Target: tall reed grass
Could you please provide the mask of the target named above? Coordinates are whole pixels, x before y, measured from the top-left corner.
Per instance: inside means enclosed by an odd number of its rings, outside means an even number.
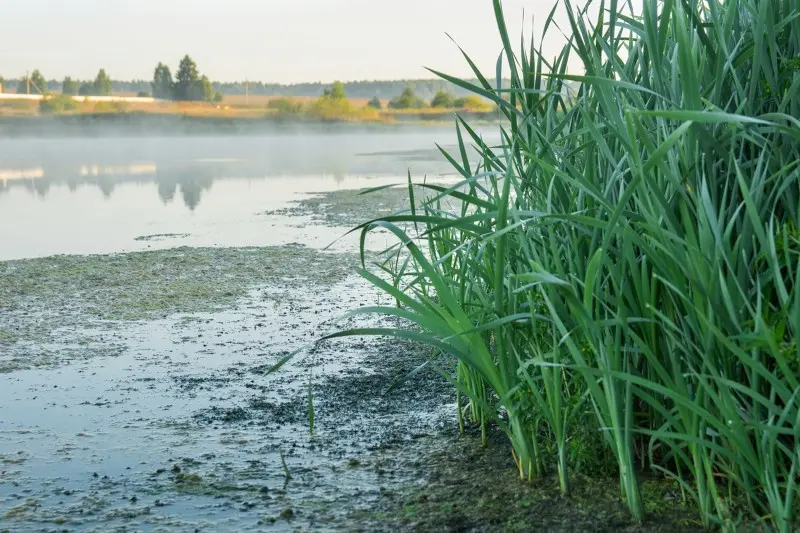
[[[740,518],[762,520],[781,532],[797,531],[800,457],[800,353],[795,334],[800,330],[800,120],[800,3],[796,0],[644,0],[640,8],[613,0],[601,2],[596,20],[566,0],[568,42],[555,58],[544,57],[536,43],[512,46],[500,0],[493,0],[503,51],[491,79],[511,78],[511,88],[493,87],[465,53],[478,84],[434,73],[495,103],[504,115],[500,145],[490,146],[463,120],[457,119],[458,151],[444,154],[464,179],[450,189],[423,184],[430,194],[424,199],[411,197],[410,210],[362,225],[362,240],[376,227],[390,231],[398,240],[378,270],[364,268],[361,273],[398,303],[356,311],[401,317],[408,328],[352,330],[340,334],[385,334],[427,342],[441,352],[440,364],[456,361],[449,374],[458,391],[459,420],[499,424],[509,437],[521,479],[532,479],[555,463],[562,492],[569,492],[576,443],[596,433],[619,474],[621,495],[635,518],[645,514],[639,486],[643,474],[673,478],[707,524],[733,528]],[[552,9],[540,38],[557,29]],[[576,57],[582,65],[582,75],[566,70]]]

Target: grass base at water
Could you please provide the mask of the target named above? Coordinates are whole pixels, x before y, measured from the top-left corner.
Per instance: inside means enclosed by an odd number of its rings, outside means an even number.
[[[535,531],[592,532],[704,532],[699,518],[691,507],[682,502],[680,491],[676,484],[655,480],[645,480],[642,488],[648,499],[650,516],[643,524],[632,519],[618,496],[617,479],[580,477],[574,480],[576,489],[568,498],[560,494],[557,477],[549,475],[530,485],[519,483],[513,460],[504,450],[507,446],[505,437],[498,429],[490,432],[488,448],[482,447],[480,433],[477,427],[462,437],[450,437],[449,442],[439,450],[420,458],[415,467],[422,482],[395,493],[387,493],[374,511],[356,514],[357,519],[372,523],[380,530],[435,532],[442,531],[516,533]]]

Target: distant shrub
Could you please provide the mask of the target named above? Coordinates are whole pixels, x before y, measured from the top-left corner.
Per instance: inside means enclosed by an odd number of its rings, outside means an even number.
[[[224,96],[222,92],[217,90],[214,94],[213,98],[213,102],[216,103],[220,103],[224,100]]]
[[[453,103],[453,107],[460,109],[479,111],[486,111],[491,109],[492,105],[482,98],[476,95],[470,95],[460,98],[456,98]]]
[[[337,100],[345,99],[346,96],[343,83],[339,81],[335,81],[331,87],[324,90],[323,97],[332,99]]]
[[[267,109],[273,112],[274,117],[287,120],[302,120],[327,122],[350,121],[377,121],[381,119],[381,115],[377,110],[370,107],[354,107],[347,98],[334,97],[328,93],[310,103],[306,103],[302,100],[284,97],[271,99],[267,104]]]
[[[77,102],[68,95],[58,95],[40,100],[39,105],[40,114],[57,114],[77,110]]]
[[[418,97],[411,86],[407,86],[400,96],[390,101],[389,108],[394,109],[417,109],[424,108],[426,105],[425,101]]]
[[[150,98],[152,94],[146,91],[140,91],[137,93],[137,97],[142,98]]]
[[[302,102],[291,98],[278,98],[270,100],[267,104],[267,109],[275,111],[278,115],[285,116],[298,116],[302,114],[304,110],[304,106]]]
[[[346,98],[334,97],[326,95],[312,102],[307,111],[308,118],[327,121],[338,120],[345,120],[351,118],[352,110],[350,103]]]
[[[448,91],[440,90],[435,95],[431,102],[431,107],[438,108],[451,108],[456,107],[455,105],[456,99],[454,95]]]
[[[382,104],[380,100],[377,96],[375,96],[367,103],[367,107],[379,110],[383,108]]]

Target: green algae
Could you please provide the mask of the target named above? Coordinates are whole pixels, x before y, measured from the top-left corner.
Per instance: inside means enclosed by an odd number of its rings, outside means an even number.
[[[408,187],[402,186],[382,189],[370,192],[365,189],[339,190],[335,191],[316,193],[295,202],[291,206],[276,210],[265,212],[264,215],[276,215],[297,217],[302,216],[310,217],[314,223],[334,227],[352,227],[378,217],[407,210],[409,203]],[[418,198],[424,195],[424,191],[419,187],[415,187],[415,196]]]
[[[24,463],[28,459],[28,455],[25,452],[21,451],[15,454],[4,454],[0,453],[0,465],[19,465]]]
[[[324,283],[337,279],[342,269],[341,258],[331,254],[322,254],[301,246],[257,248],[183,248],[123,254],[88,256],[60,256],[0,263],[0,297],[18,306],[36,304],[42,309],[78,310],[84,314],[106,320],[128,320],[151,319],[178,312],[210,312],[228,307],[250,287],[272,281],[290,282],[297,279],[296,266],[312,261],[318,270],[313,282]]]
[[[29,514],[35,512],[36,510],[42,503],[38,500],[33,498],[29,498],[23,503],[8,510],[3,516],[7,520],[19,519],[23,518]]]
[[[63,256],[0,262],[0,343],[4,348],[0,363],[0,373],[28,368],[54,366],[67,362],[92,357],[118,355],[124,348],[114,341],[114,332],[127,322],[159,319],[182,313],[219,312],[233,307],[254,288],[268,286],[285,292],[298,287],[326,287],[344,278],[355,263],[354,256],[319,252],[303,246],[289,245],[272,247],[230,248],[184,248],[110,255]],[[279,296],[265,296],[276,300]]]

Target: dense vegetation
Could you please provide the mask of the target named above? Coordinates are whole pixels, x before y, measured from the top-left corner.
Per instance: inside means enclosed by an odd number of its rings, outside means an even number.
[[[336,335],[377,334],[425,341],[440,354],[422,365],[435,364],[447,372],[458,390],[459,420],[485,426],[493,421],[507,433],[522,480],[538,479],[554,464],[561,490],[568,494],[576,473],[618,472],[621,496],[634,516],[641,519],[646,509],[639,487],[643,474],[671,479],[706,524],[733,530],[742,520],[761,521],[782,532],[798,531],[800,448],[800,348],[795,337],[800,327],[800,68],[800,12],[796,0],[644,0],[640,13],[611,0],[594,20],[565,2],[570,15],[569,42],[551,62],[533,44],[514,50],[506,28],[500,0],[493,1],[504,52],[497,64],[511,78],[510,88],[496,87],[473,66],[477,83],[441,75],[444,79],[496,103],[505,117],[500,146],[490,146],[462,119],[457,122],[460,150],[445,154],[464,179],[451,189],[425,184],[430,196],[416,201],[409,179],[410,211],[367,223],[361,230],[386,229],[399,239],[376,274],[363,269],[364,276],[396,300],[397,306],[362,309],[355,313],[381,313],[408,321],[408,329],[360,329]],[[580,82],[579,94],[568,100],[563,96],[565,82]],[[566,73],[576,55],[586,74]],[[543,32],[554,29],[552,11]]]
[[[195,101],[218,102],[223,100],[222,92],[216,91],[208,77],[200,74],[197,65],[191,57],[187,55],[181,59],[174,78],[168,66],[159,62],[154,71],[154,78],[151,84],[153,98],[181,101]],[[147,91],[138,91],[142,93]]]

